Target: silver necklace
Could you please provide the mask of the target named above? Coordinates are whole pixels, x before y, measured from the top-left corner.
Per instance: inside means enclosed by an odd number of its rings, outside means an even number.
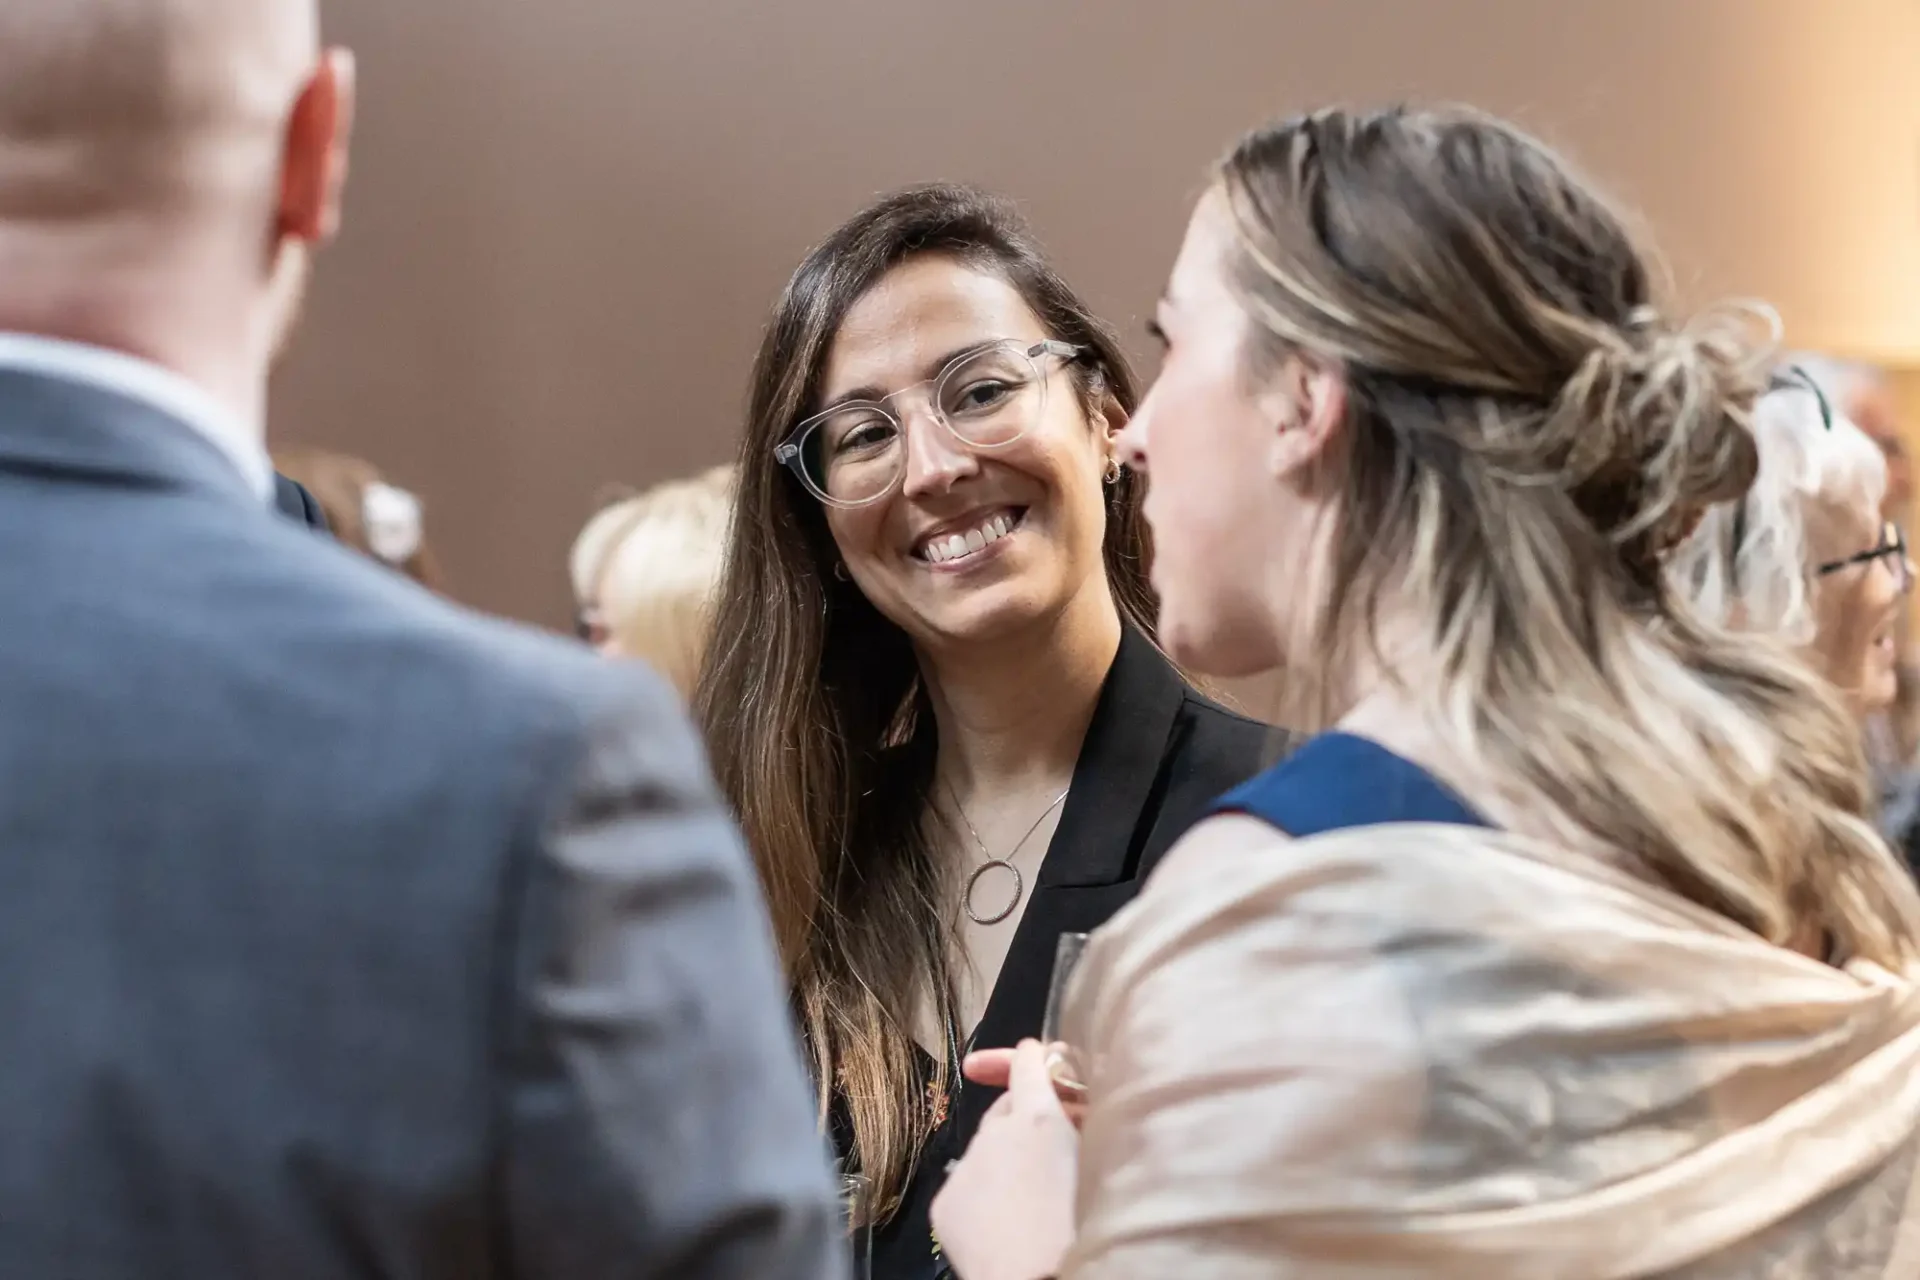
[[[1024,876],[1013,861],[1045,820],[1068,797],[1070,787],[1059,794],[1039,815],[1021,838],[1004,857],[997,858],[992,855],[955,796],[949,783],[946,787],[949,800],[985,861],[974,870],[967,880],[962,904],[968,916],[975,924],[985,926],[1000,923],[1012,915],[1024,898]],[[1003,869],[1013,874],[1013,894],[1005,906],[996,913],[984,914],[976,909],[973,900],[975,890],[984,876],[997,869]]]

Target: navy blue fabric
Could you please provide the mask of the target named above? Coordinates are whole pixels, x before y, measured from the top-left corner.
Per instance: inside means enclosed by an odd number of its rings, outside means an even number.
[[[1347,828],[1390,823],[1437,823],[1485,827],[1492,825],[1419,766],[1365,738],[1343,733],[1326,733],[1312,739],[1286,759],[1223,796],[1215,805],[1215,812],[1239,812],[1255,817],[1299,838]]]

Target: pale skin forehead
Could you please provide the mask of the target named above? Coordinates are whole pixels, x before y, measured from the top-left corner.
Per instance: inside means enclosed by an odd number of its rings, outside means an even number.
[[[1836,560],[1877,545],[1882,525],[1880,506],[1883,484],[1873,484],[1874,477],[1863,470],[1837,479],[1817,493],[1804,498],[1804,517],[1809,556],[1817,563]]]
[[[1203,305],[1235,300],[1227,286],[1224,265],[1235,242],[1232,232],[1232,216],[1224,194],[1216,187],[1206,193],[1195,205],[1169,278],[1163,301],[1177,308],[1190,304]]]

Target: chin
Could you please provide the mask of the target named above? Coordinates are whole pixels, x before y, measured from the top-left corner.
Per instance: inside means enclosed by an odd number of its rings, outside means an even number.
[[[1897,698],[1897,684],[1893,674],[1889,672],[1882,676],[1876,675],[1864,684],[1860,705],[1861,714],[1868,717],[1883,714],[1891,710]]]
[[[916,609],[910,623],[903,624],[903,629],[927,642],[942,645],[992,642],[1017,634],[1058,614],[1059,609],[1046,607],[1044,601],[1008,582],[971,591],[964,598],[945,600],[925,609]]]
[[[1255,627],[1237,627],[1216,618],[1198,616],[1163,597],[1157,631],[1160,643],[1169,656],[1181,667],[1202,675],[1224,679],[1235,679],[1265,674],[1279,665],[1282,658],[1270,635]]]

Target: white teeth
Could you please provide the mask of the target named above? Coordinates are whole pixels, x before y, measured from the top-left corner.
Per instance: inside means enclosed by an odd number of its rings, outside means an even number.
[[[1015,528],[1016,518],[1005,513],[988,518],[977,528],[962,534],[955,534],[936,538],[928,542],[921,554],[930,563],[940,564],[982,551],[988,545],[1008,535]]]

